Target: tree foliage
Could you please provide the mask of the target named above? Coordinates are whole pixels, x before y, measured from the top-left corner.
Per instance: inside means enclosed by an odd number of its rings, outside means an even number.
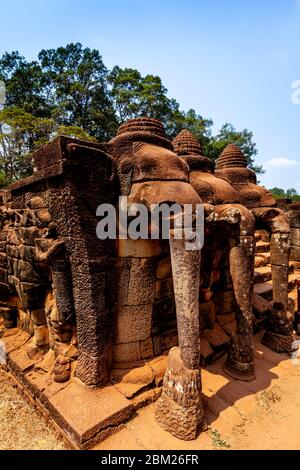
[[[19,108],[15,106],[11,106],[0,111],[0,185],[5,186],[18,179],[30,175],[33,169],[31,155],[33,151],[53,138],[59,135],[65,135],[76,138],[81,138],[87,140],[96,140],[85,132],[82,128],[75,126],[60,126],[51,118],[41,118],[27,112],[23,108]]]
[[[208,157],[215,161],[225,148],[229,144],[233,143],[237,145],[241,150],[245,156],[248,164],[250,168],[251,168],[259,174],[263,173],[262,167],[255,165],[254,158],[257,154],[257,150],[255,142],[253,140],[253,133],[245,129],[241,131],[237,131],[231,123],[225,123],[217,135],[212,137],[209,141],[207,145],[205,150]]]
[[[287,198],[291,199],[295,201],[299,201],[300,200],[300,196],[297,192],[295,188],[290,188],[286,190],[285,190],[281,188],[275,187],[270,190],[272,194],[275,198]]]
[[[0,79],[6,84],[6,105],[0,113],[0,171],[3,176],[2,180],[8,183],[31,172],[30,155],[35,148],[57,135],[63,134],[86,139],[108,140],[115,134],[119,124],[131,118],[145,116],[161,119],[171,140],[184,128],[191,130],[200,141],[205,155],[216,160],[227,144],[233,142],[240,146],[245,155],[250,166],[260,173],[263,168],[254,166],[254,159],[257,152],[252,133],[246,129],[239,132],[230,124],[226,123],[217,135],[212,135],[213,122],[199,114],[194,110],[183,111],[176,100],[168,97],[167,90],[158,76],[148,74],[144,76],[136,69],[115,67],[109,72],[105,66],[98,50],[83,47],[80,43],[72,43],[56,49],[41,50],[37,60],[29,62],[18,52],[5,53],[0,60]]]
[[[115,112],[107,90],[107,70],[98,51],[87,48],[83,49],[81,44],[77,43],[56,49],[42,50],[38,55],[44,79],[44,85],[47,92],[47,98],[52,110],[52,115],[59,124],[81,127],[84,131],[98,139],[108,139],[117,127],[117,122]]]

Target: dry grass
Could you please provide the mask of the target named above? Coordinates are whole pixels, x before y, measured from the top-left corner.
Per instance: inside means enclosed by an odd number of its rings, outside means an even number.
[[[46,421],[35,409],[32,405],[30,405],[17,389],[11,384],[3,370],[0,369],[0,450],[62,450],[66,449],[64,444],[53,430],[49,426]]]

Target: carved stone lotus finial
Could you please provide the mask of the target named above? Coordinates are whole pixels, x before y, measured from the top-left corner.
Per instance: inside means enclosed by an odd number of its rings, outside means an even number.
[[[238,146],[234,144],[229,144],[224,150],[219,157],[216,162],[216,169],[218,170],[226,168],[236,168],[240,167],[243,168],[247,168],[247,161],[244,155]]]
[[[197,138],[187,129],[183,129],[174,139],[172,143],[174,148],[175,153],[180,156],[183,155],[202,155],[202,149],[200,144]]]

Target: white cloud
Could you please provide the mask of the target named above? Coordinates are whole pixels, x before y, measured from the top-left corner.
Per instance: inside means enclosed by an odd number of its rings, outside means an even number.
[[[299,162],[295,160],[289,159],[282,157],[278,158],[274,158],[266,162],[268,165],[276,167],[291,167],[299,164],[300,162]]]

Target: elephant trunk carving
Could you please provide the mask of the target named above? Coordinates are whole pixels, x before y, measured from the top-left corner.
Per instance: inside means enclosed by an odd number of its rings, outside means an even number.
[[[156,410],[156,419],[165,429],[177,437],[186,440],[195,439],[199,431],[206,428],[201,396],[200,345],[199,300],[200,268],[201,250],[186,250],[186,240],[173,238],[175,233],[171,233],[170,240],[171,263],[174,282],[174,293],[176,305],[179,347],[173,348],[169,353],[168,364],[164,380],[163,391]]]

